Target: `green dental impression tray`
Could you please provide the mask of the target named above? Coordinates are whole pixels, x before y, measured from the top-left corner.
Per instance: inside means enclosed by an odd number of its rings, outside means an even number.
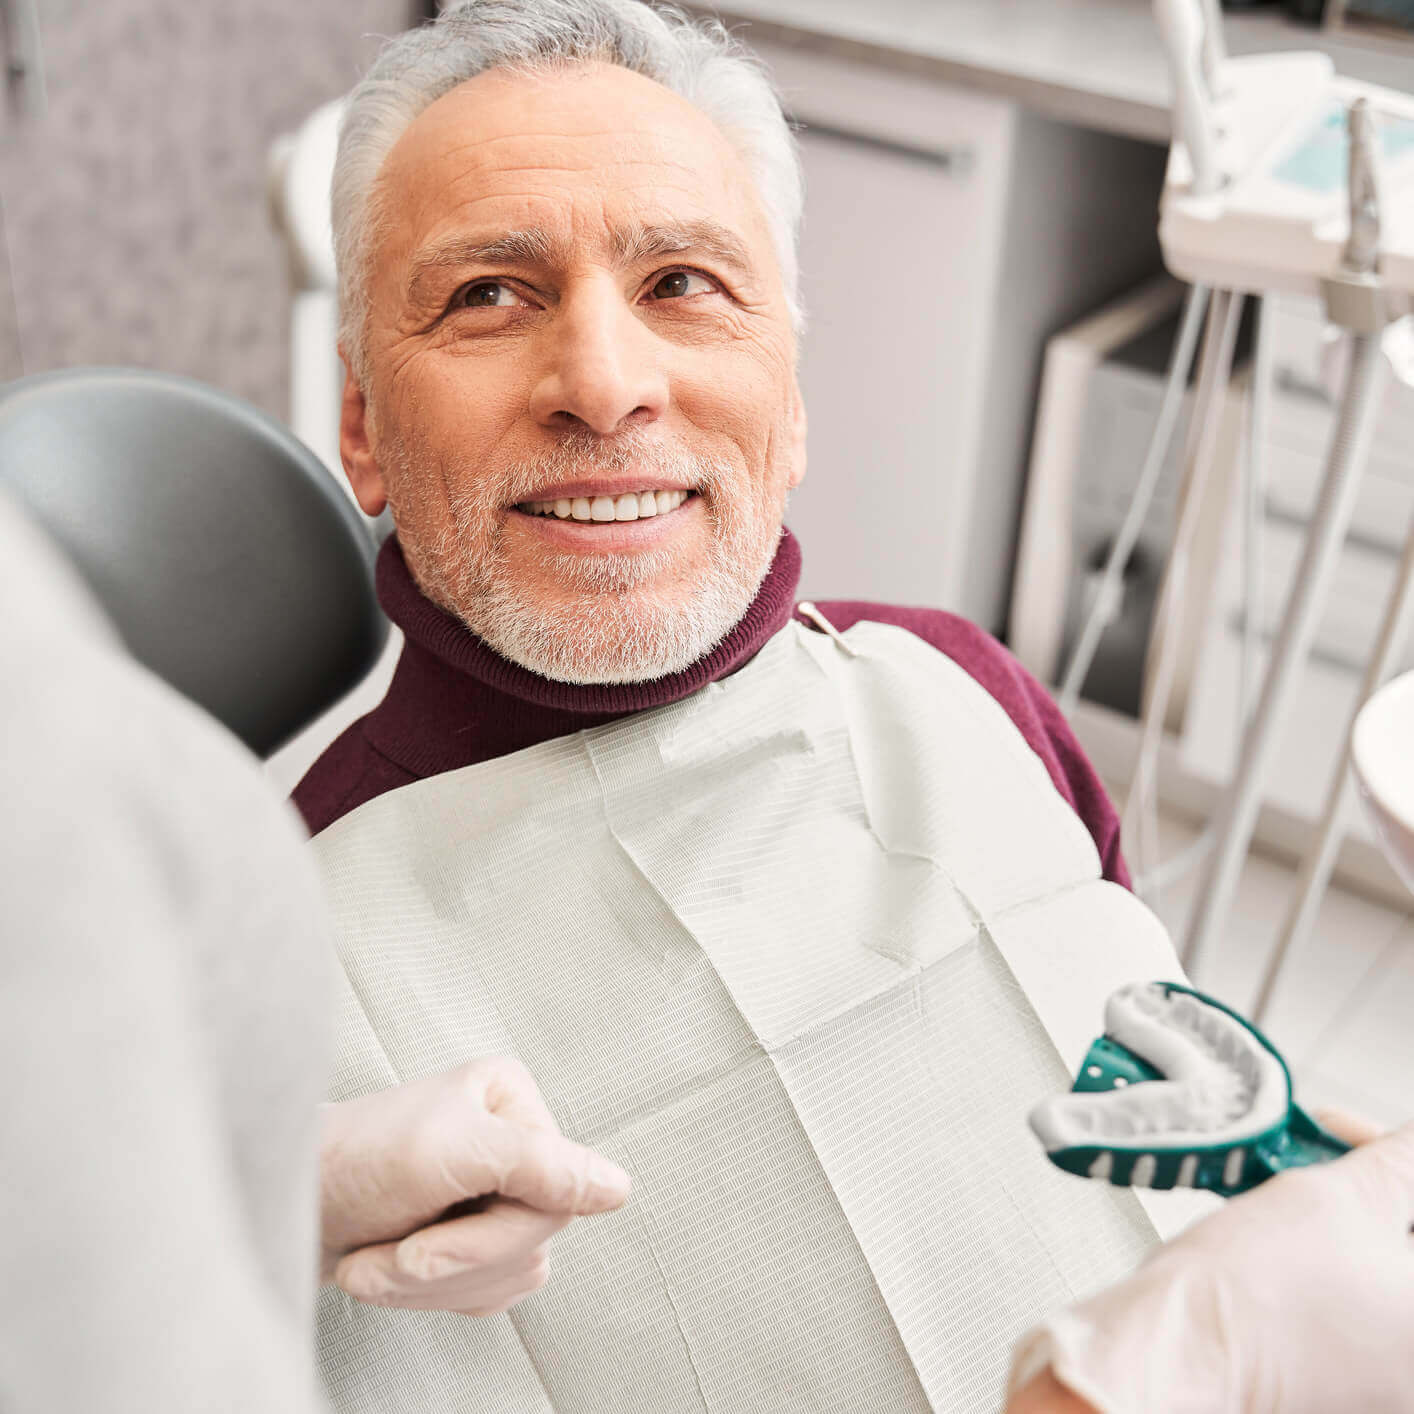
[[[1090,1048],[1070,1093],[1046,1099],[1031,1114],[1030,1123],[1053,1163],[1068,1172],[1124,1186],[1156,1188],[1194,1187],[1229,1197],[1253,1188],[1280,1170],[1336,1159],[1350,1148],[1313,1121],[1293,1100],[1290,1073],[1281,1055],[1255,1026],[1215,999],[1186,986],[1165,982],[1131,984],[1113,994],[1106,1005],[1105,1032]]]

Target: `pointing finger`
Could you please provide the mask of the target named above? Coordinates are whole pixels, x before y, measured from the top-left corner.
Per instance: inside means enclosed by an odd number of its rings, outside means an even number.
[[[586,1215],[618,1209],[627,1199],[631,1180],[618,1165],[584,1146],[555,1133],[507,1125],[494,1137],[492,1157],[497,1167],[496,1191],[504,1197],[516,1199],[543,1212]]]

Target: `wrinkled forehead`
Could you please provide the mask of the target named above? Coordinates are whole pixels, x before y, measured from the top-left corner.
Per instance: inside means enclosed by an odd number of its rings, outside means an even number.
[[[482,233],[533,228],[556,233],[558,249],[593,258],[620,247],[625,226],[708,222],[734,232],[759,261],[763,274],[775,267],[767,224],[747,165],[710,117],[651,79],[617,66],[593,62],[536,73],[494,70],[467,81],[440,97],[410,124],[388,155],[379,177],[379,202],[383,215],[377,265],[402,265],[425,243],[472,228]]]

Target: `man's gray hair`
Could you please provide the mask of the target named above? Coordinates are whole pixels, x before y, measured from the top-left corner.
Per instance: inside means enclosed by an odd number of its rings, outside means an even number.
[[[654,8],[640,0],[458,0],[431,23],[392,39],[346,101],[332,183],[332,220],[339,287],[340,339],[357,381],[365,387],[369,264],[381,219],[377,180],[387,154],[414,119],[443,94],[481,73],[500,67],[536,71],[589,60],[613,63],[648,77],[689,101],[713,119],[748,165],[771,231],[793,322],[800,328],[796,243],[802,202],[802,182],[796,144],[765,68],[714,21],[693,21],[674,8]]]

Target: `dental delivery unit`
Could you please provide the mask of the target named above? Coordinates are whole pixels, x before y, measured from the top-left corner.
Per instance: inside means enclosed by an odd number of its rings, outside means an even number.
[[[1323,1129],[1294,1102],[1289,1068],[1273,1044],[1253,1025],[1214,998],[1172,982],[1132,983],[1112,994],[1105,1008],[1105,1033],[1091,1045],[1070,1093],[1045,1099],[1030,1115],[1030,1123],[1053,1163],[1068,1172],[1121,1186],[1206,1189],[1228,1198],[1254,1187],[1279,1171],[1335,1159],[1350,1147]]]
[[[1159,239],[1167,269],[1191,284],[1159,414],[1134,495],[1061,683],[1061,708],[1073,711],[1101,636],[1122,596],[1122,583],[1171,443],[1194,361],[1199,369],[1184,447],[1184,496],[1157,608],[1137,754],[1123,816],[1123,834],[1140,892],[1191,867],[1203,866],[1181,956],[1186,971],[1201,981],[1205,963],[1224,934],[1278,739],[1287,721],[1345,543],[1388,374],[1411,378],[1396,326],[1414,311],[1414,96],[1340,76],[1325,53],[1281,53],[1228,57],[1218,0],[1153,0],[1173,89],[1174,130],[1160,212]],[[1182,854],[1155,867],[1145,856],[1156,837],[1158,763],[1177,675],[1191,557],[1217,454],[1218,412],[1223,406],[1243,303],[1257,303],[1256,355],[1242,487],[1245,623],[1255,623],[1266,420],[1275,365],[1271,323],[1261,308],[1275,294],[1320,300],[1328,322],[1345,336],[1348,357],[1310,524],[1256,695],[1246,692],[1247,664],[1256,662],[1256,634],[1244,634],[1244,679],[1239,695],[1240,746],[1234,770],[1200,839]],[[1252,1012],[1261,1023],[1284,963],[1309,934],[1343,834],[1344,755],[1329,783],[1320,822],[1302,863],[1292,903]],[[1350,718],[1393,669],[1414,616],[1414,537],[1409,535]]]

